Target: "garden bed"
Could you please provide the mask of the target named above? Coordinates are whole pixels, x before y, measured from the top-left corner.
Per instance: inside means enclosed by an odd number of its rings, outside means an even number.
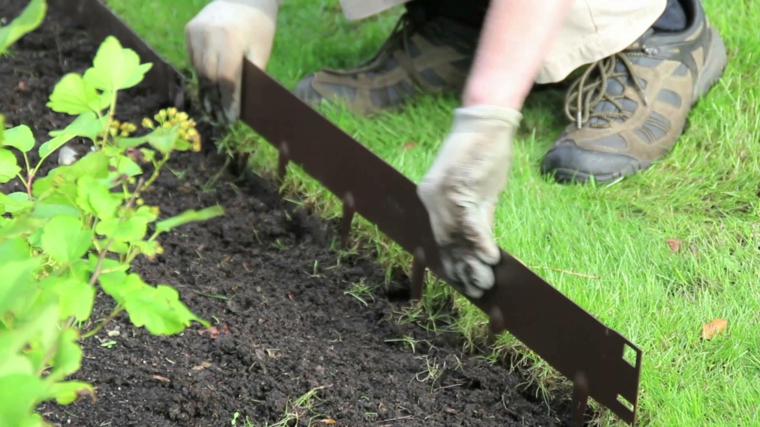
[[[193,312],[215,325],[210,330],[196,324],[178,336],[158,337],[132,325],[124,312],[97,334],[83,342],[84,362],[75,377],[96,386],[97,403],[85,398],[65,407],[47,403],[38,408],[52,424],[83,426],[176,426],[271,425],[290,418],[288,425],[315,425],[360,426],[367,425],[388,426],[560,426],[569,419],[569,398],[552,403],[549,414],[546,403],[504,367],[461,352],[457,336],[430,332],[409,320],[407,278],[397,273],[388,286],[384,269],[371,261],[371,254],[341,256],[331,248],[338,229],[282,202],[274,186],[265,180],[249,177],[241,181],[224,170],[224,158],[214,151],[212,129],[202,126],[204,149],[201,153],[177,153],[144,200],[160,207],[163,217],[218,203],[223,206],[227,215],[205,222],[188,224],[161,239],[165,252],[152,262],[140,257],[134,267],[149,284],[165,283],[178,288],[183,301]],[[40,144],[50,130],[63,128],[71,119],[46,108],[47,99],[60,77],[69,72],[81,72],[91,64],[98,45],[51,13],[40,28],[20,40],[0,63],[2,82],[0,109],[5,115],[6,126],[29,125]],[[138,122],[162,108],[152,96],[134,88],[121,96],[118,119]],[[103,319],[114,308],[112,299],[99,296],[91,319]],[[12,19],[25,3],[5,0],[0,1],[0,16]]]

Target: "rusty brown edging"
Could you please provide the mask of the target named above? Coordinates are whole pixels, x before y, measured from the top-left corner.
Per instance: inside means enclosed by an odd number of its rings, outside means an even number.
[[[427,213],[416,193],[416,185],[410,180],[306,104],[246,59],[244,66],[241,119],[279,151],[279,173],[283,176],[289,163],[297,164],[335,195],[343,200],[343,237],[347,237],[353,217],[357,213],[378,226],[380,230],[413,255],[412,296],[417,299],[421,296],[425,267],[441,277],[442,270]],[[494,334],[507,330],[574,384],[573,425],[582,425],[588,398],[593,398],[630,424],[635,424],[642,351],[617,332],[604,325],[502,249],[502,261],[495,269],[497,285],[480,299],[470,301],[487,314]],[[50,5],[84,26],[100,40],[109,34],[116,36],[124,46],[135,50],[145,60],[155,65],[145,78],[154,90],[176,105],[182,105],[184,76],[166,61],[99,0],[49,0]],[[622,358],[626,345],[636,353],[635,367]],[[619,401],[618,395],[631,403],[631,409]]]

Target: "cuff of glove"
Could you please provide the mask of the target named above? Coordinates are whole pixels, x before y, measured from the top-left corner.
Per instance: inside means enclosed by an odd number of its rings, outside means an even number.
[[[214,2],[235,4],[250,7],[260,11],[269,17],[273,22],[276,21],[278,11],[282,4],[282,0],[214,0]]]
[[[506,107],[491,105],[476,105],[472,106],[458,108],[454,110],[454,122],[452,128],[452,132],[507,132],[512,133],[518,128],[523,116],[519,111]]]

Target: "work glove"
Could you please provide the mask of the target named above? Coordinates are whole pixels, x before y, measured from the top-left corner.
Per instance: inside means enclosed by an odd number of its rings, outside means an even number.
[[[270,56],[276,28],[276,20],[281,0],[215,0],[200,11],[185,27],[186,46],[191,62],[199,77],[199,97],[206,110],[218,121],[228,124],[234,123],[239,117],[240,111],[241,81],[244,57],[263,70],[266,68]]]
[[[438,246],[446,279],[471,298],[479,298],[494,285],[493,267],[500,262],[500,250],[493,237],[492,232],[496,202],[506,186],[512,160],[513,136],[522,119],[522,113],[509,108],[485,105],[455,109],[453,125],[442,146],[435,161],[418,186],[418,195],[428,211],[435,239]]]

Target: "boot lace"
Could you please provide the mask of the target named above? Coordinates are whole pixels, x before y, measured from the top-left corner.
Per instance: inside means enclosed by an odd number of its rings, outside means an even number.
[[[605,128],[610,126],[612,121],[616,119],[627,119],[633,114],[624,109],[621,102],[625,97],[624,91],[618,95],[608,94],[608,82],[612,78],[625,88],[631,81],[644,103],[644,105],[648,105],[646,94],[639,80],[634,71],[633,64],[629,58],[647,56],[647,52],[642,49],[630,49],[613,55],[589,65],[582,75],[574,81],[566,95],[564,108],[566,115],[570,121],[575,123],[579,129],[586,125],[593,128]],[[605,101],[610,103],[616,107],[616,111],[606,111],[596,110],[597,105]],[[624,64],[624,70],[618,70],[618,64]]]

